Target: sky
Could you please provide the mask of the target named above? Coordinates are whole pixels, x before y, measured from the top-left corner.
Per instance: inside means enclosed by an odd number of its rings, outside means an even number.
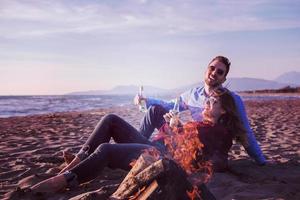
[[[97,90],[107,90],[119,85],[150,85],[166,89],[170,89],[202,81],[205,70],[210,60],[217,55],[225,55],[233,62],[228,77],[245,77],[260,78],[271,80],[285,72],[294,71],[300,71],[300,1],[296,0],[152,0],[19,0],[0,0],[0,95],[39,95],[62,94],[76,91]]]

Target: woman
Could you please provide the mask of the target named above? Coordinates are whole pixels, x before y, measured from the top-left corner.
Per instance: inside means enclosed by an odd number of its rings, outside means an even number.
[[[201,147],[201,159],[212,161],[213,171],[218,172],[225,171],[228,166],[228,152],[232,145],[232,141],[234,138],[240,142],[244,142],[247,141],[245,131],[239,119],[233,98],[228,90],[221,88],[215,90],[210,94],[210,98],[206,98],[205,107],[202,112],[203,118],[203,122],[189,122],[184,126],[189,128],[196,127],[198,136],[203,147]],[[160,130],[159,134],[155,136],[156,140],[163,142],[168,135],[173,135],[169,132],[173,129],[169,127],[169,123],[166,123]],[[171,112],[165,115],[165,121],[169,122],[173,116]],[[177,128],[176,131],[184,132]],[[172,141],[177,138],[171,138]]]
[[[232,140],[235,139],[240,142],[246,143],[247,139],[246,131],[244,129],[239,119],[236,108],[234,100],[229,91],[220,89],[221,90],[215,90],[211,96],[206,103],[205,109],[202,113],[205,121],[198,123],[199,137],[201,141],[204,145],[203,152],[204,157],[208,160],[212,161],[214,171],[223,171],[227,169],[228,165],[228,152],[232,145]]]
[[[91,180],[97,177],[104,167],[117,168],[129,170],[131,161],[138,158],[142,151],[146,149],[155,147],[163,153],[165,147],[161,145],[161,138],[157,137],[152,141],[140,135],[138,131],[118,116],[110,114],[104,117],[99,123],[90,137],[71,163],[56,176],[41,182],[31,187],[34,192],[54,192],[65,187],[71,187]],[[232,144],[232,137],[242,135],[243,131],[237,116],[234,101],[229,92],[223,89],[217,89],[209,98],[203,111],[204,121],[197,124],[200,140],[204,143],[203,155],[208,160],[212,160],[215,170],[224,170],[227,165],[228,152]],[[173,114],[167,114],[164,117],[168,123]],[[112,137],[117,144],[108,143]],[[168,125],[164,125],[161,130],[168,129]]]

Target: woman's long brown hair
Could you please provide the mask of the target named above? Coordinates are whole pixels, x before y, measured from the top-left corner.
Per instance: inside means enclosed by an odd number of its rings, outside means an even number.
[[[220,101],[221,106],[225,111],[225,113],[220,117],[218,122],[222,124],[232,133],[236,140],[242,143],[243,144],[247,145],[247,136],[246,132],[238,115],[238,113],[234,99],[230,91],[224,88],[222,88],[214,90],[212,96],[217,97]]]

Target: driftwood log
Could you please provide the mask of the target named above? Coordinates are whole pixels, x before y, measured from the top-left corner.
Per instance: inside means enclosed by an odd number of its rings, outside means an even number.
[[[117,190],[112,196],[113,199],[124,199],[128,198],[134,194],[140,188],[141,188],[146,185],[154,179],[164,171],[164,166],[163,161],[162,159],[158,160],[156,159],[152,156],[146,154],[142,154],[136,162],[132,169],[130,171],[124,179]]]
[[[111,195],[110,199],[116,200],[121,199],[129,199],[131,200],[136,199],[143,200],[147,199],[151,200],[152,199],[177,200],[192,199],[188,196],[187,191],[191,191],[194,189],[191,183],[188,181],[187,176],[183,169],[178,166],[174,161],[165,158],[157,159],[152,156],[148,154],[142,154],[136,162],[132,169],[124,179],[115,192]],[[198,190],[201,196],[201,197],[194,196],[194,199],[206,199],[208,200],[215,199],[213,195],[209,191],[204,184],[198,186]]]

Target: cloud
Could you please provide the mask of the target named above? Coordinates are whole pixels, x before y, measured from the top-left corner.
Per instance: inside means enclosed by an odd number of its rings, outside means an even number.
[[[192,34],[201,35],[205,34],[229,31],[242,31],[296,28],[300,27],[299,15],[296,8],[300,5],[295,5],[294,1],[274,1],[268,0],[238,1],[234,0],[202,1],[192,0],[188,1],[178,0],[173,1],[143,0],[139,0],[117,1],[111,4],[108,0],[97,3],[88,1],[84,1],[80,3],[72,4],[61,1],[34,1],[2,0],[0,3],[0,21],[3,25],[0,28],[0,36],[7,38],[40,37],[64,34],[82,34],[86,33],[99,34],[120,34],[138,32],[145,34],[156,34],[163,35],[167,34],[180,35]],[[287,13],[281,13],[279,17],[275,17],[281,9]],[[287,6],[290,2],[291,6]]]

